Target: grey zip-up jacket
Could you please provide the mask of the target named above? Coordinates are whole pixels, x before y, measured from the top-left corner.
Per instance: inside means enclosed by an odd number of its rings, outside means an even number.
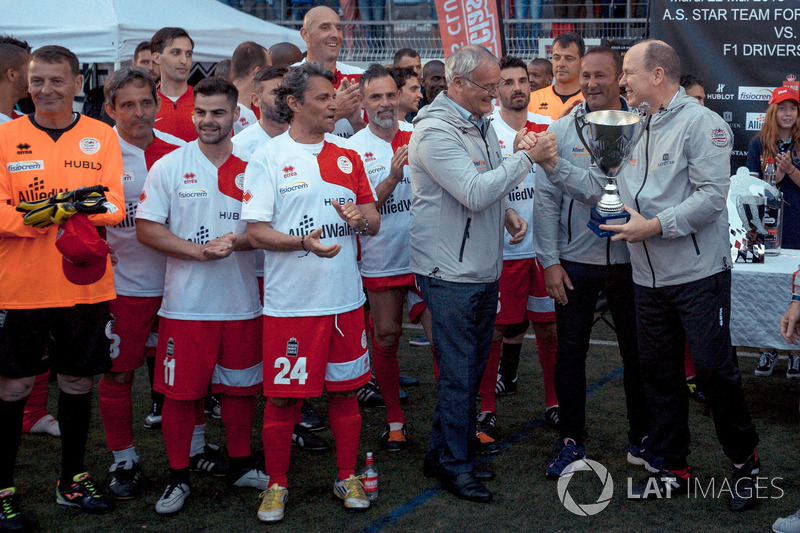
[[[560,259],[584,264],[599,265],[625,264],[631,262],[626,244],[620,241],[612,242],[610,238],[600,238],[587,226],[592,205],[588,205],[565,194],[546,179],[538,179],[534,204],[533,225],[535,229],[534,242],[537,258],[544,268],[559,264]],[[582,103],[573,110],[571,114],[556,121],[548,127],[548,131],[556,134],[558,145],[558,156],[578,168],[588,170],[591,164],[591,157],[579,138],[575,126],[575,113],[587,104]],[[623,101],[623,110],[627,110],[627,104]]]
[[[730,181],[730,159],[733,137],[731,130],[718,114],[700,105],[681,88],[667,109],[652,116],[643,136],[635,148],[632,160],[619,174],[618,181],[622,201],[648,219],[658,216],[662,227],[662,234],[638,243],[628,243],[635,284],[651,287],[673,286],[698,280],[731,268],[728,220],[726,202]],[[599,199],[606,180],[593,164],[589,172],[578,168],[561,159],[547,178],[568,195],[592,205]]]
[[[412,272],[453,282],[468,283],[490,283],[499,279],[502,268],[502,240],[504,235],[505,197],[531,171],[532,163],[526,154],[519,152],[503,161],[498,139],[490,124],[484,137],[476,126],[462,117],[443,91],[432,103],[421,110],[414,121],[414,129],[409,144],[409,162],[413,197],[411,209],[410,242],[410,268]]]

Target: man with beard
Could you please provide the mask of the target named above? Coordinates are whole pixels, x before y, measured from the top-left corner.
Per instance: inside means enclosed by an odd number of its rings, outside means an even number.
[[[554,39],[552,50],[552,68],[555,75],[555,84],[546,86],[534,92],[531,96],[531,101],[528,108],[531,112],[549,116],[554,120],[558,119],[569,106],[581,101],[579,78],[581,59],[585,51],[585,46],[582,36],[569,32],[560,34]]]
[[[152,80],[158,84],[160,77],[160,71],[157,64],[152,60],[152,53],[150,49],[150,44],[147,40],[138,44],[135,50],[133,59],[131,63],[131,67],[139,67],[147,71]]]
[[[381,217],[382,232],[377,236],[361,237],[361,275],[370,305],[370,312],[374,323],[372,361],[377,383],[386,407],[387,425],[381,436],[381,446],[392,453],[407,448],[405,420],[399,397],[399,370],[397,353],[402,330],[403,308],[407,293],[412,292],[421,297],[408,264],[408,245],[410,218],[411,190],[407,160],[408,144],[413,129],[410,124],[398,121],[398,91],[396,82],[389,70],[375,63],[362,76],[359,83],[366,112],[369,119],[368,127],[355,134],[351,139],[363,158],[367,175],[377,194],[377,207]],[[413,322],[421,319],[426,331],[430,334],[430,313],[422,307],[412,306],[409,314]],[[413,69],[405,68],[408,73],[413,74]]]
[[[165,27],[156,32],[149,43],[152,54],[152,60],[160,72],[161,80],[159,87],[159,96],[162,102],[156,120],[155,128],[180,138],[188,142],[197,139],[197,134],[192,118],[194,105],[192,88],[187,83],[191,71],[194,42],[183,28]]]
[[[247,240],[240,214],[243,199],[242,186],[248,154],[231,143],[231,130],[238,116],[236,87],[221,78],[212,77],[201,81],[195,91],[194,118],[198,139],[164,157],[153,165],[145,182],[136,216],[138,237],[141,242],[168,255],[160,317],[157,359],[163,363],[164,372],[159,374],[154,387],[165,395],[162,426],[170,469],[168,486],[154,508],[158,514],[171,514],[180,510],[189,494],[190,451],[196,416],[203,411],[203,399],[210,383],[213,392],[222,394],[221,417],[225,428],[229,458],[228,483],[233,486],[267,489],[268,478],[253,466],[250,442],[255,409],[255,396],[261,384],[261,337],[258,290],[255,274],[255,258]]]
[[[0,124],[10,121],[14,115],[14,109],[17,103],[28,95],[28,66],[30,55],[27,49],[15,45],[2,43],[0,47]]]
[[[508,203],[529,225],[524,241],[512,245],[509,241],[513,236],[506,232],[503,241],[503,267],[499,282],[498,310],[487,365],[480,386],[480,411],[477,418],[479,450],[484,453],[497,453],[497,424],[495,395],[497,390],[502,394],[514,394],[517,386],[517,370],[522,341],[530,320],[534,328],[545,389],[545,419],[553,426],[558,418],[558,405],[553,378],[556,350],[555,318],[553,301],[547,294],[544,285],[543,269],[537,260],[533,245],[534,228],[531,224],[533,212],[534,184],[538,167],[534,165],[523,181],[509,192],[507,198]],[[492,124],[497,134],[503,159],[510,157],[514,151],[514,140],[518,131],[543,132],[551,121],[549,117],[533,114],[527,110],[530,95],[528,77],[524,62],[516,57],[503,57],[500,64],[502,82],[498,90],[500,105],[492,114]],[[508,337],[507,342],[503,344],[504,335]],[[495,371],[500,363],[500,372]]]
[[[420,88],[420,82],[418,77],[412,67],[406,67],[398,68],[392,67],[387,70],[393,76],[398,88],[398,100],[397,109],[398,117],[403,117],[403,121],[410,123],[416,115],[422,95]]]
[[[431,103],[440,92],[447,89],[447,83],[445,75],[445,67],[444,63],[438,60],[433,60],[426,63],[422,70],[422,82],[423,98],[419,105],[420,109]]]

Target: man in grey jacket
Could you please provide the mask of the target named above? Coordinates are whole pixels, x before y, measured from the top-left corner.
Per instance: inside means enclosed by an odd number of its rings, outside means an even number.
[[[631,498],[656,497],[686,489],[690,481],[688,411],[683,360],[684,344],[688,341],[700,381],[705,387],[723,452],[734,462],[730,509],[741,510],[751,507],[756,501],[754,477],[759,475],[760,463],[755,451],[758,440],[741,388],[741,375],[732,350],[729,331],[731,266],[726,199],[729,183],[732,133],[723,119],[688,96],[679,84],[680,62],[673,48],[660,41],[646,41],[633,46],[625,56],[620,86],[625,89],[628,102],[635,106],[648,101],[653,113],[643,137],[634,150],[633,158],[620,175],[620,194],[632,219],[624,225],[599,226],[617,233],[611,240],[627,240],[632,263],[642,378],[656,429],[650,435],[652,452],[664,458],[662,470],[633,488]],[[596,204],[606,180],[596,171],[586,172],[558,159],[543,163],[548,179],[572,197]]]
[[[505,209],[504,197],[529,173],[535,161],[555,157],[555,136],[547,133],[533,134],[518,133],[515,145],[525,137],[527,150],[519,151],[503,161],[497,137],[486,116],[491,113],[501,79],[498,59],[482,46],[469,45],[455,51],[448,59],[444,68],[449,88],[417,115],[409,146],[409,161],[413,194],[410,235],[410,265],[432,317],[432,340],[439,369],[437,403],[434,415],[430,448],[425,461],[426,473],[439,475],[444,488],[465,500],[489,502],[492,494],[475,478],[490,479],[491,473],[473,471],[476,435],[475,424],[475,402],[480,380],[485,367],[496,314],[499,278],[502,267],[502,243],[504,224],[515,242],[521,242],[528,226],[512,209]]]
[[[555,383],[560,412],[558,427],[560,436],[546,470],[547,477],[557,479],[568,465],[585,457],[586,395],[586,360],[599,292],[603,291],[609,303],[624,365],[624,389],[630,427],[629,434],[628,461],[656,472],[660,464],[642,443],[649,430],[648,411],[640,374],[635,322],[634,291],[629,254],[625,242],[612,242],[610,238],[600,238],[587,227],[591,207],[564,194],[546,179],[538,179],[533,215],[534,241],[537,257],[545,269],[544,276],[548,294],[556,300],[556,321],[558,344],[555,371]],[[619,96],[619,81],[622,69],[622,59],[618,53],[607,47],[594,47],[583,56],[579,78],[584,102],[578,105],[587,113],[606,110],[628,110],[627,102]],[[558,139],[558,155],[580,169],[590,169],[591,158],[578,136],[574,112],[550,125],[549,129]]]

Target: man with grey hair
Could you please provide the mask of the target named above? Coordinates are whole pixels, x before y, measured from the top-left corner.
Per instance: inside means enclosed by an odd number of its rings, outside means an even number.
[[[410,270],[414,272],[423,297],[431,312],[434,350],[439,369],[437,403],[434,415],[430,447],[425,460],[425,473],[439,476],[443,487],[460,498],[480,502],[490,502],[493,496],[480,481],[493,478],[493,473],[473,471],[473,459],[476,449],[475,399],[487,359],[496,314],[499,278],[501,273],[504,225],[512,236],[510,243],[519,243],[528,229],[525,221],[505,205],[504,198],[530,171],[535,162],[555,156],[555,135],[518,133],[514,143],[518,145],[524,136],[526,149],[503,160],[497,136],[486,117],[493,109],[493,99],[501,82],[499,60],[481,46],[469,45],[459,49],[448,58],[445,67],[448,89],[439,94],[432,103],[417,115],[409,146],[409,162],[413,193],[410,234]]]
[[[619,83],[632,107],[647,102],[652,110],[646,136],[635,146],[632,160],[620,173],[619,188],[631,220],[621,225],[600,225],[600,229],[615,232],[612,241],[627,241],[632,266],[642,381],[655,427],[649,434],[652,453],[663,458],[661,470],[631,489],[629,498],[640,499],[660,497],[688,489],[691,473],[686,459],[689,453],[688,398],[685,391],[684,346],[688,342],[700,382],[706,390],[719,441],[734,465],[729,506],[732,511],[744,510],[757,503],[755,479],[761,470],[755,448],[759,440],[742,391],[741,374],[730,344],[731,262],[726,204],[729,183],[732,134],[727,124],[715,113],[703,108],[679,86],[680,62],[674,50],[663,41],[649,40],[633,46],[624,57],[623,74]],[[541,163],[549,180],[576,200],[594,205],[602,194],[606,180],[600,173],[579,169],[558,158]]]

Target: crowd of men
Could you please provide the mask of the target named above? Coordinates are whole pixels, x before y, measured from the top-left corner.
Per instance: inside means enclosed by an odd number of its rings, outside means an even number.
[[[581,36],[568,32],[555,37],[552,61],[494,57],[485,47],[465,46],[442,61],[422,62],[414,50],[398,50],[392,65],[357,68],[337,61],[342,42],[341,22],[333,9],[317,7],[307,12],[301,32],[307,54],[284,42],[268,50],[250,41],[235,48],[228,70],[189,86],[194,41],[182,28],[164,28],[137,48],[132,64],[115,71],[104,84],[105,109],[115,129],[71,110],[83,82],[76,55],[55,44],[30,51],[19,40],[0,48],[0,283],[0,416],[8,428],[0,443],[0,530],[24,530],[14,475],[27,398],[49,369],[58,375],[62,465],[55,501],[95,514],[112,510],[112,501],[140,495],[142,465],[134,443],[132,392],[135,371],[148,360],[155,404],[145,423],[162,429],[169,466],[169,482],[154,507],[158,514],[178,513],[191,493],[190,470],[225,477],[230,486],[262,490],[257,519],[276,523],[285,517],[291,445],[328,447],[307,430],[318,424],[302,400],[327,393],[328,421],[334,434],[337,472],[332,490],[348,510],[363,511],[371,505],[356,467],[361,431],[360,401],[379,395],[387,410],[381,445],[391,453],[408,448],[397,357],[405,306],[430,340],[437,380],[437,400],[424,470],[458,498],[490,502],[493,472],[476,467],[475,455],[498,453],[498,395],[515,393],[522,337],[532,323],[544,380],[545,419],[561,433],[543,473],[556,480],[586,457],[586,357],[599,292],[607,295],[622,355],[628,420],[627,460],[653,473],[630,492],[643,500],[687,488],[691,476],[684,349],[687,341],[724,451],[733,466],[731,510],[745,510],[755,503],[754,477],[759,474],[758,438],[748,413],[730,340],[730,259],[725,208],[732,136],[727,124],[681,88],[679,60],[670,46],[657,40],[635,44],[623,58],[605,46],[586,50]],[[645,101],[653,111],[647,137],[638,144],[619,184],[630,222],[605,228],[615,235],[599,239],[585,224],[606,183],[575,134],[575,112],[626,111]],[[83,463],[91,412],[93,376],[100,374],[99,405],[112,462],[110,484],[100,487]],[[210,397],[225,428],[227,457],[205,439],[205,411]],[[268,397],[263,417],[264,471],[250,454],[258,393]],[[14,105],[30,93],[35,111],[11,121]],[[663,158],[676,164],[650,168],[649,161]]]

